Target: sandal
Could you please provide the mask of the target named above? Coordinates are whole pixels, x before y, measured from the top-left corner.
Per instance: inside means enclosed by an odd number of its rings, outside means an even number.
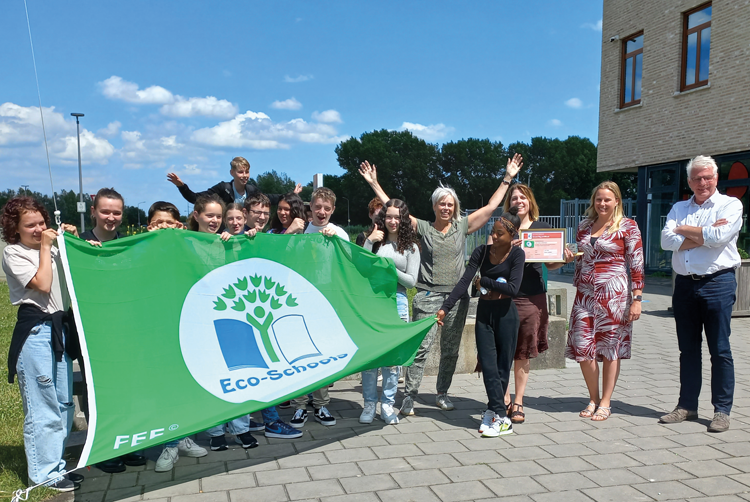
[[[592,401],[590,401],[586,407],[579,413],[579,417],[584,418],[592,418],[598,407],[596,403]]]
[[[511,422],[514,424],[520,424],[524,423],[525,419],[525,414],[522,410],[524,406],[516,403],[513,403],[512,408],[513,410],[510,415]]]
[[[591,420],[596,421],[603,421],[608,419],[611,415],[611,407],[603,407],[599,406],[596,411],[591,418]]]
[[[505,405],[506,409],[506,416],[509,417],[510,417],[512,413],[513,404],[512,400],[511,402]]]

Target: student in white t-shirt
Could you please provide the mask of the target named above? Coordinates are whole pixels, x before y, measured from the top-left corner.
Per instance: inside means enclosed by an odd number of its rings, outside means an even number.
[[[317,189],[312,193],[310,206],[312,211],[312,221],[305,230],[305,234],[316,233],[322,233],[328,236],[332,236],[336,235],[347,241],[350,240],[347,232],[341,227],[329,222],[331,216],[335,210],[336,196],[332,190],[326,187],[322,187]]]

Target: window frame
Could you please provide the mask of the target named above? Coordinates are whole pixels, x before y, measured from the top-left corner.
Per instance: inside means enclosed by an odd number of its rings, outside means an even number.
[[[709,79],[701,81],[699,79],[700,74],[701,46],[701,32],[706,28],[710,28],[714,11],[711,12],[711,20],[688,30],[688,24],[689,16],[712,6],[712,2],[708,2],[686,12],[683,15],[682,57],[681,60],[682,64],[680,82],[680,91],[686,91],[709,85]],[[686,85],[687,70],[688,36],[697,32],[696,48],[695,75],[695,83]],[[709,50],[709,59],[710,57],[710,48]]]
[[[641,103],[641,98],[626,102],[625,99],[625,91],[626,87],[625,83],[626,73],[626,63],[628,59],[633,58],[633,67],[631,87],[634,96],[635,87],[636,65],[636,58],[638,54],[643,54],[643,44],[640,48],[630,52],[627,52],[627,43],[635,38],[644,35],[644,31],[642,30],[623,39],[621,52],[620,63],[621,70],[620,73],[620,109],[637,105]]]

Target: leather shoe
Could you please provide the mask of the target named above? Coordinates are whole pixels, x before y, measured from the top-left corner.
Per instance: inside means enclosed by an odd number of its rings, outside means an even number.
[[[126,467],[123,461],[119,457],[105,461],[94,465],[103,472],[112,474],[115,473],[120,473],[125,471]]]
[[[121,456],[120,458],[126,466],[140,466],[145,465],[147,461],[145,456],[142,452],[138,451]]]

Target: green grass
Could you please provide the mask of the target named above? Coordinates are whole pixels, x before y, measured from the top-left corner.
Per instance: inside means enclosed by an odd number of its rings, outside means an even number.
[[[21,399],[17,383],[11,385],[7,383],[7,356],[12,336],[12,332],[15,325],[17,308],[10,305],[8,285],[4,282],[0,282],[0,414],[0,501],[6,501],[10,500],[14,491],[28,487],[27,466],[23,444],[23,422],[24,418]],[[32,491],[29,496],[29,501],[40,501],[48,499],[54,496],[56,492],[43,488],[39,488]]]

